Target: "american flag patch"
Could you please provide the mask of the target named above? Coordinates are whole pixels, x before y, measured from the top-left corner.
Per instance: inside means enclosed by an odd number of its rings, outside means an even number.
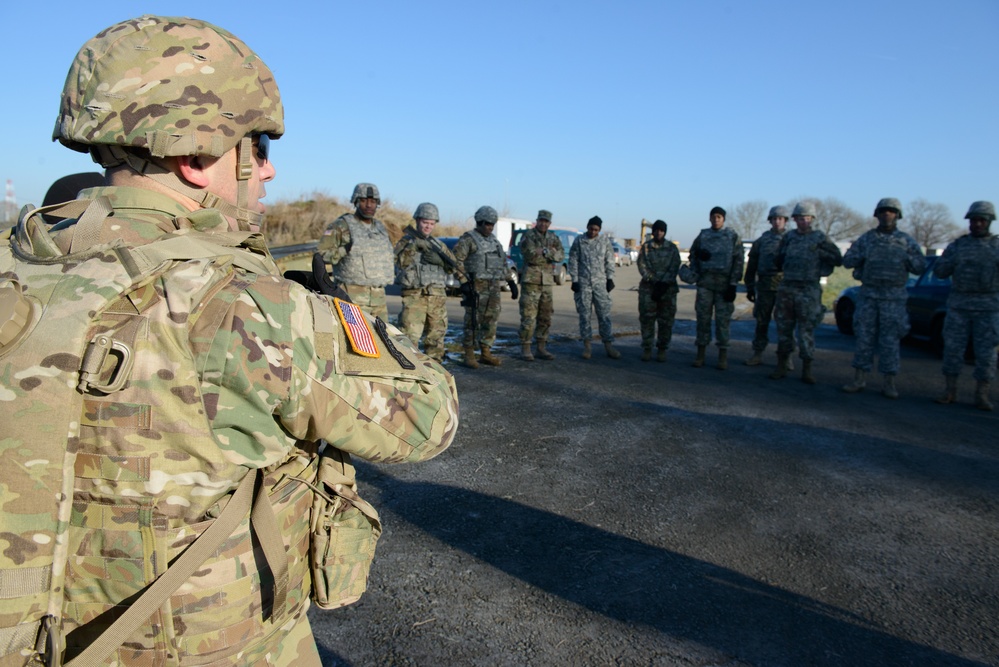
[[[372,334],[371,330],[360,309],[353,303],[337,298],[333,298],[340,319],[344,326],[353,351],[362,356],[373,358],[380,358],[380,353]]]

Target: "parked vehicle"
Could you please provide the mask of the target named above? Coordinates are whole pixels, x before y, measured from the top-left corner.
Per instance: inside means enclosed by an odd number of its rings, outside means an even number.
[[[448,295],[455,296],[459,294],[460,282],[456,275],[448,273],[445,279],[445,290]],[[506,280],[511,280],[519,284],[519,282],[516,266],[508,256],[507,263]],[[453,250],[460,237],[437,237],[449,250]],[[509,287],[504,284],[502,288],[505,291],[509,291]]]
[[[928,340],[935,353],[942,356],[943,350],[943,325],[946,314],[946,303],[951,287],[951,280],[937,277],[933,270],[937,257],[931,255],[927,260],[927,268],[920,276],[911,275],[906,287],[909,295],[906,306],[910,322],[910,336]],[[840,332],[849,335],[854,333],[854,318],[860,287],[853,286],[843,290],[835,302],[834,309],[836,324]]]
[[[577,230],[549,228],[549,232],[555,234],[561,241],[564,253],[563,262],[553,267],[553,273],[556,285],[561,285],[569,280],[567,270],[569,253],[572,243],[580,234]],[[508,257],[513,262],[521,282],[523,275],[523,258],[519,246],[520,242],[527,230],[516,230],[513,235]]]
[[[612,246],[614,250],[614,260],[616,266],[630,266],[633,261],[630,252],[624,248],[621,244],[616,241],[612,241]]]

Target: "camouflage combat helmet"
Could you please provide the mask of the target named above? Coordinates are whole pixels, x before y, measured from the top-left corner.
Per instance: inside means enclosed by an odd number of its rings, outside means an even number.
[[[284,132],[283,106],[272,71],[243,41],[221,28],[193,18],[143,16],[110,26],[83,45],[70,68],[65,82],[53,138],[71,149],[90,153],[94,160],[105,167],[125,165],[191,198],[207,208],[215,208],[243,223],[260,221],[260,213],[247,210],[246,181],[253,175],[251,135],[279,138]],[[236,205],[180,182],[157,158],[199,155],[219,158],[238,145],[241,149],[237,175],[239,190]],[[153,159],[148,159],[124,148],[143,148]]]
[[[380,206],[381,202],[380,195],[378,188],[374,184],[368,183],[358,183],[353,190],[350,201],[352,205],[355,205],[359,199],[370,198],[375,200]]]
[[[889,197],[890,198],[882,198],[878,203],[875,209],[874,214],[876,217],[881,210],[892,210],[896,212],[898,219],[903,219],[901,202],[898,199]]]
[[[810,202],[801,202],[796,204],[792,212],[792,217],[799,216],[807,216],[816,217],[816,208],[814,204]]]
[[[489,206],[482,206],[474,213],[474,219],[477,225],[482,224],[495,224],[498,220],[498,215],[495,209]]]
[[[440,219],[438,209],[433,203],[425,202],[418,205],[413,216],[415,220],[424,219],[430,219],[439,222]]]
[[[782,217],[786,219],[790,219],[791,215],[787,207],[782,205],[771,207],[767,219],[772,220],[778,217]]]
[[[979,218],[983,218],[989,221],[994,221],[996,218],[995,208],[991,201],[975,201],[970,206],[965,216],[965,219]]]

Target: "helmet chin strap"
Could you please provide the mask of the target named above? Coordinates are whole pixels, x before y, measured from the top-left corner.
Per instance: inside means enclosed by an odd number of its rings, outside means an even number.
[[[252,137],[247,136],[242,138],[238,146],[236,175],[237,181],[237,200],[236,205],[203,189],[190,186],[185,183],[175,174],[155,158],[144,158],[115,146],[95,146],[96,152],[95,160],[106,168],[125,164],[135,172],[151,179],[163,186],[196,202],[201,208],[217,210],[225,216],[235,219],[240,231],[250,231],[251,224],[258,227],[262,224],[263,216],[260,212],[249,210],[248,181],[252,175],[253,163]]]

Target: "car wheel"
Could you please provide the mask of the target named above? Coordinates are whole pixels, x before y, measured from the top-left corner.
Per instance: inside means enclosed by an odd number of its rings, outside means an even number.
[[[565,265],[559,265],[555,271],[554,280],[556,285],[563,285],[566,279],[567,274]]]
[[[931,348],[936,356],[942,358],[944,350],[944,338],[943,334],[944,316],[939,316],[934,320],[931,328],[930,343]]]
[[[853,321],[856,307],[854,302],[850,299],[842,296],[837,302],[835,306],[835,319],[838,330],[845,335],[854,335],[854,325]]]

